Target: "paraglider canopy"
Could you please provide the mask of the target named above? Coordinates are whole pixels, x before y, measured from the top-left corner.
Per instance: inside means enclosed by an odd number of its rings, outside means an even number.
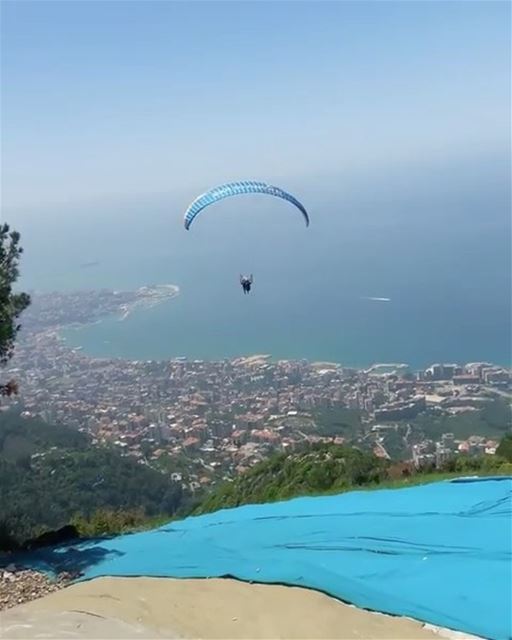
[[[244,194],[260,193],[284,199],[294,205],[302,214],[308,227],[309,223],[309,217],[305,208],[295,197],[278,187],[261,182],[251,181],[240,181],[221,185],[214,188],[201,195],[192,202],[185,213],[184,222],[184,226],[188,230],[195,217],[206,207],[227,197]]]

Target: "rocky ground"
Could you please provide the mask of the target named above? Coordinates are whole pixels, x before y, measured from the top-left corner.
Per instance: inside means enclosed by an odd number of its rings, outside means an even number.
[[[8,565],[5,569],[0,569],[0,611],[4,610],[41,597],[58,590],[68,585],[74,577],[72,574],[66,573],[59,574],[56,579],[51,579],[44,574],[36,571],[19,569],[12,565]]]

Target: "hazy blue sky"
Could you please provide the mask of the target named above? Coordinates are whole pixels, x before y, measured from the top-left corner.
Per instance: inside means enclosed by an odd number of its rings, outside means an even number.
[[[4,208],[121,194],[163,192],[193,185],[208,186],[224,180],[253,177],[277,181],[304,176],[334,175],[355,172],[367,176],[392,168],[499,155],[506,157],[509,139],[510,79],[510,4],[506,2],[212,2],[30,2],[2,1],[2,196]]]

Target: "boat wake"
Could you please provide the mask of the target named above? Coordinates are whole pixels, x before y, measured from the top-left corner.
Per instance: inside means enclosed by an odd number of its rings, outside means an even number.
[[[385,297],[378,297],[362,296],[361,299],[366,300],[380,302],[391,302],[391,298]]]

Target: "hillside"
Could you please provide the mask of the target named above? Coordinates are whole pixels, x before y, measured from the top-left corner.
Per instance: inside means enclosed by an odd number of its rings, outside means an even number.
[[[0,413],[0,537],[8,547],[7,541],[19,543],[37,535],[47,529],[55,529],[77,519],[85,529],[89,520],[104,520],[97,525],[108,530],[108,523],[104,522],[110,512],[124,512],[131,523],[155,516],[171,516],[185,503],[181,485],[174,483],[166,476],[130,458],[122,457],[117,451],[91,446],[87,437],[66,427],[50,425],[39,419],[25,419],[14,411]]]
[[[395,485],[428,481],[448,476],[468,473],[489,474],[512,474],[512,464],[501,456],[460,456],[447,460],[441,469],[429,468],[417,473],[407,464],[390,462],[354,448],[331,445],[316,445],[304,451],[288,454],[280,454],[258,464],[232,482],[224,484],[207,496],[196,510],[198,514],[246,504],[270,502],[305,495],[317,495],[339,492],[364,487]]]
[[[24,459],[28,464],[28,459],[35,453],[48,450],[52,447],[67,449],[83,450],[88,446],[89,440],[86,435],[61,425],[55,425],[49,424],[38,418],[22,418],[19,411],[13,410],[0,411],[0,459],[8,462],[21,463]]]
[[[502,458],[506,459],[507,461],[512,463],[512,434],[508,433],[510,434],[505,435],[501,441],[497,449],[496,454]]]
[[[512,422],[512,408],[509,402],[501,397],[495,397],[479,410],[452,415],[437,415],[432,411],[424,412],[410,422],[414,428],[425,437],[437,440],[445,433],[453,433],[456,439],[464,439],[476,434],[485,437],[498,439],[509,432]]]
[[[190,513],[194,507],[191,496],[184,493],[181,485],[170,480],[169,469],[162,473],[106,447],[94,447],[87,436],[63,426],[46,424],[42,419],[23,418],[17,411],[0,411],[0,549],[11,549],[48,530],[54,530],[72,522],[80,534],[88,536],[129,530],[152,521]],[[390,483],[418,482],[433,479],[432,473],[511,473],[510,452],[510,438],[504,438],[498,456],[470,457],[459,456],[446,462],[441,470],[428,469],[410,479],[414,471],[408,465],[390,462],[355,448],[330,444],[314,445],[302,450],[274,455],[235,479],[216,488],[200,502],[194,513],[203,513],[244,504],[269,502],[304,495],[316,495]]]
[[[316,445],[304,451],[290,454],[280,454],[258,464],[232,482],[223,485],[204,500],[197,511],[201,513],[213,511],[222,508],[233,507],[248,503],[261,503],[284,499],[299,495],[316,494],[345,489],[366,484],[378,483],[387,476],[388,462],[354,448],[334,445]]]

